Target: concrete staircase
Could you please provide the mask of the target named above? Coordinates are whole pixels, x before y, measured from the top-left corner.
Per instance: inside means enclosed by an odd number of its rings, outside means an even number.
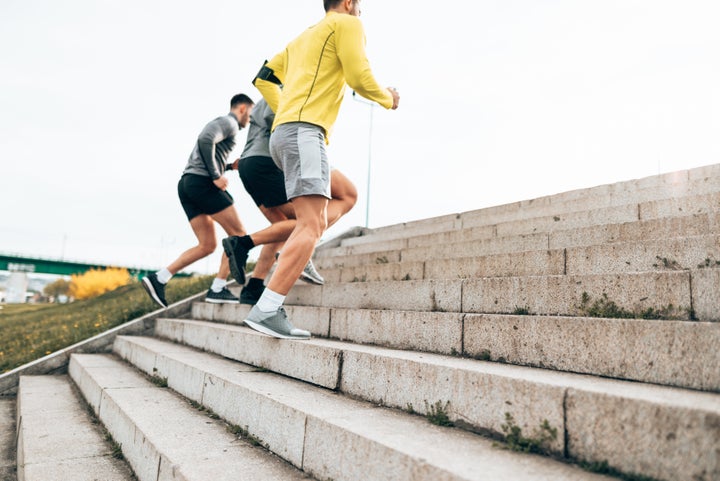
[[[323,287],[297,284],[288,298],[288,313],[295,324],[314,333],[310,341],[279,341],[241,326],[250,306],[209,304],[189,299],[186,311],[169,310],[136,335],[113,335],[111,349],[87,348],[65,353],[61,374],[45,375],[37,369],[15,372],[17,397],[0,398],[0,479],[12,479],[25,480],[258,480],[595,480],[606,479],[719,481],[720,475],[720,164],[468,212],[362,231],[361,235],[332,240],[317,248],[314,262],[328,282]]]

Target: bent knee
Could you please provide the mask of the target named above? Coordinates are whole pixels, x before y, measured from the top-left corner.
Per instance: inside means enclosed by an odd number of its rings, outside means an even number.
[[[298,228],[303,235],[313,239],[318,240],[323,234],[327,228],[327,221],[324,217],[323,219],[319,219],[309,223],[298,224]]]
[[[207,242],[205,243],[199,244],[198,248],[204,256],[207,256],[215,252],[215,251],[217,247],[217,242],[213,242],[211,243]]]

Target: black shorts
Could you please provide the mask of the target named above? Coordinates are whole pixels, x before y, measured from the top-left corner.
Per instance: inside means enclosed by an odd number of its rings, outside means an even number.
[[[279,169],[270,157],[258,156],[252,156],[239,160],[238,169],[240,178],[246,190],[255,202],[257,206],[274,207],[288,203],[287,199],[283,172]]]
[[[217,213],[233,205],[233,197],[226,191],[222,191],[215,186],[211,178],[193,174],[184,174],[178,183],[178,196],[189,221],[201,214],[212,215]]]

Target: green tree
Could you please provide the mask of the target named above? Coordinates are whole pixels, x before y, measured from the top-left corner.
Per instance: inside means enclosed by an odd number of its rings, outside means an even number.
[[[69,291],[70,287],[70,281],[63,278],[60,278],[55,281],[49,284],[44,287],[43,292],[45,296],[54,298],[56,301],[59,296],[68,296]]]

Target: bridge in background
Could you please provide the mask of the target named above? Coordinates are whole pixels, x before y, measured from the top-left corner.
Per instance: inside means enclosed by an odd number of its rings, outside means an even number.
[[[99,270],[110,268],[122,268],[127,269],[130,275],[136,279],[155,271],[155,269],[86,263],[73,261],[31,257],[20,255],[0,253],[0,271],[10,271],[10,278],[7,283],[5,292],[0,292],[0,302],[15,303],[21,303],[26,302],[28,282],[28,274],[46,274],[64,276],[82,274],[92,269]],[[187,273],[175,274],[180,277],[192,275]]]
[[[75,274],[81,274],[92,269],[103,270],[111,267],[127,269],[131,276],[137,279],[151,272],[155,272],[155,269],[149,269],[111,265],[94,264],[52,259],[27,257],[18,255],[12,255],[0,254],[0,270],[4,270],[12,272],[16,272],[48,274],[67,276]]]

